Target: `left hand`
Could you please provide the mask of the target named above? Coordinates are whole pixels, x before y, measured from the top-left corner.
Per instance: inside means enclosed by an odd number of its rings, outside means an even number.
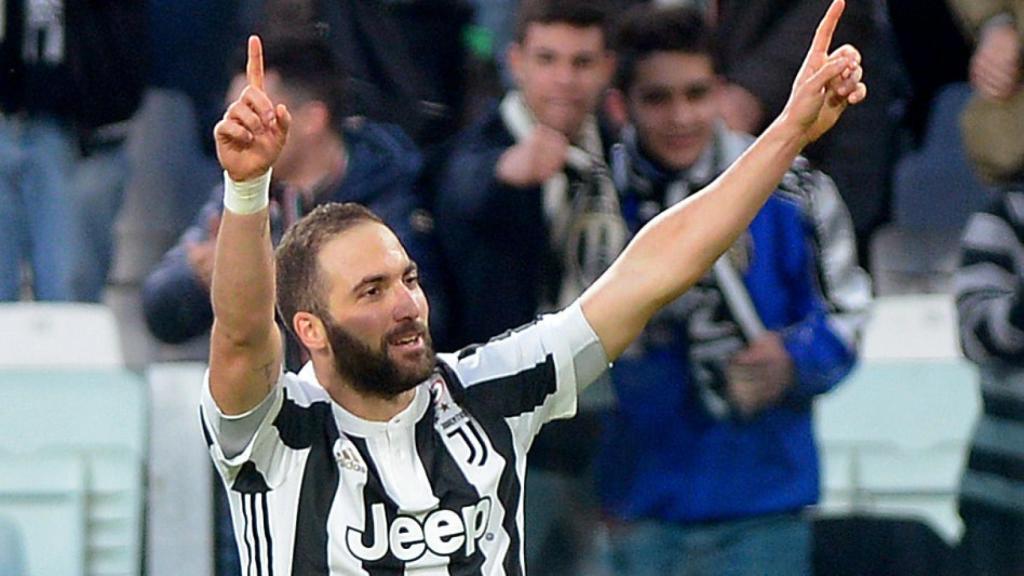
[[[777,403],[794,382],[794,369],[792,360],[783,343],[782,337],[777,333],[769,332],[733,356],[727,368],[727,391],[730,402],[740,413],[744,417],[750,417]]]
[[[845,0],[834,0],[819,25],[810,48],[795,79],[790,96],[780,120],[793,123],[800,132],[806,143],[813,142],[834,126],[848,105],[858,103],[866,99],[867,89],[862,80],[861,55],[853,46],[845,45],[830,54],[828,50],[837,24],[845,6]]]

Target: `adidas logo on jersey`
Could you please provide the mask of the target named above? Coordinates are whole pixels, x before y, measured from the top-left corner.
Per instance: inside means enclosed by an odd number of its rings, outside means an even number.
[[[353,471],[362,474],[366,474],[367,470],[362,458],[357,449],[350,443],[343,443],[340,438],[336,442],[333,448],[333,454],[335,459],[341,468]]]
[[[388,525],[384,503],[378,503],[371,506],[372,524],[362,531],[350,526],[346,534],[346,543],[351,554],[362,561],[372,562],[382,559],[390,551],[399,561],[408,562],[415,561],[424,555],[427,550],[438,556],[450,556],[462,549],[467,557],[476,553],[478,541],[486,535],[492,505],[490,497],[485,497],[474,505],[465,506],[460,511],[440,509],[431,512],[421,521],[409,516],[398,516]],[[367,544],[364,536],[368,533],[373,536]]]

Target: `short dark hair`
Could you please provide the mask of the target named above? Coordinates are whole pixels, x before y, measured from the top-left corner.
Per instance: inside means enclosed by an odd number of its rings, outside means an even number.
[[[597,27],[601,29],[603,37],[607,38],[611,11],[605,0],[523,0],[519,7],[517,14],[515,33],[516,42],[522,43],[525,39],[527,28],[533,23],[546,24],[556,24],[561,23],[580,28]]]
[[[346,116],[345,86],[346,77],[337,57],[323,39],[311,33],[305,34],[295,32],[288,34],[281,33],[264,37],[264,70],[275,72],[281,77],[283,90],[297,100],[296,105],[311,101],[319,101],[325,104],[330,115],[332,127],[340,132]]]
[[[617,24],[612,43],[619,59],[614,82],[615,87],[624,91],[628,90],[635,79],[636,66],[642,60],[657,52],[680,52],[712,57],[713,41],[712,32],[703,14],[696,8],[689,6],[660,6],[647,2],[628,11]]]
[[[374,222],[383,224],[382,220],[368,208],[356,203],[326,203],[318,206],[288,229],[275,252],[277,305],[279,313],[289,330],[293,331],[292,320],[297,312],[304,311],[323,317],[327,312],[325,300],[329,287],[319,265],[318,256],[324,245],[337,235],[363,222]]]

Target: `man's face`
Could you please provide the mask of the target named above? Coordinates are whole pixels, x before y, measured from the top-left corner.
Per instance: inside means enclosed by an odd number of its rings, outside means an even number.
[[[320,252],[319,265],[329,287],[327,307],[331,317],[323,319],[337,372],[359,391],[381,397],[391,397],[413,387],[431,374],[435,360],[427,320],[429,310],[424,293],[420,287],[416,268],[395,236],[386,226],[372,222],[365,222],[345,231],[327,243]]]
[[[522,43],[513,44],[509,50],[509,64],[527,103],[539,122],[561,132],[570,138],[575,137],[586,117],[595,111],[609,81],[614,65],[614,59],[606,49],[604,35],[601,27],[578,27],[562,23],[533,23],[528,26]]]
[[[628,111],[642,148],[658,162],[673,170],[687,169],[695,163],[712,140],[714,124],[719,115],[716,97],[717,83],[710,56],[677,52],[657,52],[637,62],[633,82],[626,95]]]

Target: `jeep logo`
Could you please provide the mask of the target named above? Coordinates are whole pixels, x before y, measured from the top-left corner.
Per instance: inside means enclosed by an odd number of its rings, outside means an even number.
[[[352,527],[347,528],[346,541],[349,551],[358,559],[371,562],[380,560],[390,551],[399,561],[408,562],[417,560],[428,550],[439,556],[448,556],[454,554],[462,547],[466,556],[472,556],[477,550],[477,543],[486,533],[491,511],[491,498],[485,497],[474,505],[466,506],[459,511],[444,509],[433,510],[421,522],[410,516],[399,516],[388,526],[384,503],[378,503],[371,506],[372,527],[367,527],[366,532],[372,531],[372,538],[368,545],[364,545],[364,532]]]

